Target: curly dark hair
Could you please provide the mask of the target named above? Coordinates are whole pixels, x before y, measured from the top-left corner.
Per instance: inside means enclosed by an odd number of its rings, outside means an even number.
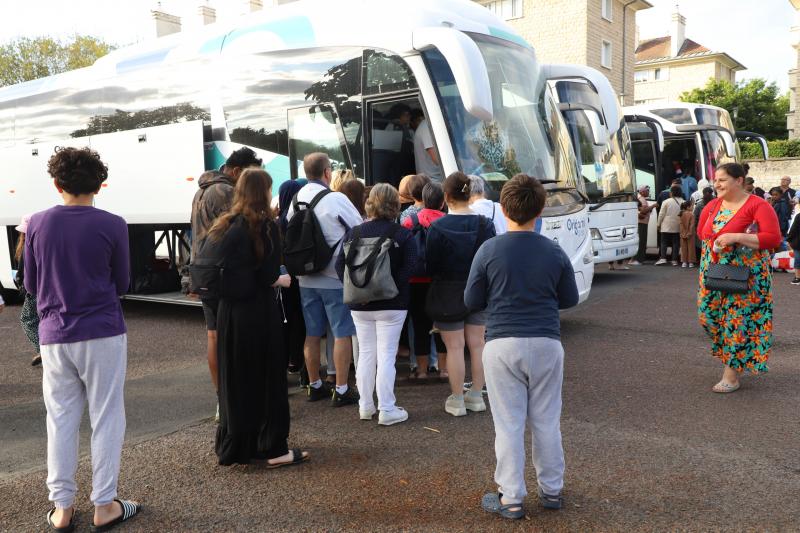
[[[108,168],[102,161],[98,153],[90,148],[80,148],[66,147],[58,150],[48,161],[48,172],[54,179],[57,186],[68,193],[74,195],[90,194],[98,192],[102,184],[108,178]]]

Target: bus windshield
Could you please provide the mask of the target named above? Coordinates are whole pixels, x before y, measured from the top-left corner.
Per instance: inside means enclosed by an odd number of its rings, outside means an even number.
[[[492,93],[494,118],[491,122],[482,121],[466,112],[451,69],[441,53],[434,49],[425,52],[424,57],[441,104],[459,167],[464,173],[479,175],[487,182],[490,193],[497,198],[503,185],[516,174],[521,172],[550,182],[545,213],[566,213],[581,209],[583,201],[583,185],[578,179],[577,167],[568,134],[546,81],[538,75],[539,70],[532,52],[522,47],[491,37],[473,35],[486,63]]]
[[[584,110],[569,110],[564,112],[565,121],[572,136],[574,149],[590,203],[597,203],[603,201],[634,201],[635,181],[630,154],[630,143],[626,128],[621,128],[611,136],[606,144],[599,146],[595,144],[591,125]]]

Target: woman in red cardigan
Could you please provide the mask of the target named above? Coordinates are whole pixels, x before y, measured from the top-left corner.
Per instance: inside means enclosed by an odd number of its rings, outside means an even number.
[[[756,373],[767,371],[767,361],[772,342],[772,278],[770,270],[770,250],[781,244],[781,235],[775,211],[765,200],[747,193],[744,187],[745,172],[741,164],[729,163],[717,167],[714,185],[718,196],[702,210],[698,227],[698,234],[702,241],[702,255],[698,299],[698,312],[701,325],[712,340],[712,354],[723,361],[724,367],[722,379],[711,389],[718,393],[731,393],[739,388],[739,374],[745,371]],[[706,289],[705,282],[709,264],[717,262],[750,267],[749,292],[737,294]]]

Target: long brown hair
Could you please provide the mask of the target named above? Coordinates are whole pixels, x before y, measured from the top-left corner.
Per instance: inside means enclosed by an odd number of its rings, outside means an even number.
[[[259,261],[264,258],[264,246],[261,237],[261,229],[265,221],[273,220],[273,213],[270,207],[272,179],[268,172],[258,168],[248,168],[242,172],[236,183],[232,205],[230,209],[216,220],[209,232],[209,238],[216,240],[220,239],[229,228],[232,220],[237,216],[241,215],[247,223],[250,237],[254,245],[256,256]]]
[[[25,233],[20,233],[17,243],[15,253],[15,259],[18,263],[22,257],[24,249],[25,237]]]

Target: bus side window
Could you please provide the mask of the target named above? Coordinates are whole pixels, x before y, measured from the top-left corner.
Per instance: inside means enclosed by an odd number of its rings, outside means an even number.
[[[314,152],[323,152],[328,154],[333,168],[347,167],[349,162],[347,157],[344,138],[338,123],[338,117],[333,107],[329,105],[313,105],[313,106],[291,109],[287,110],[289,141],[289,160],[297,162],[292,167],[292,179],[302,175],[302,161],[305,156]]]

